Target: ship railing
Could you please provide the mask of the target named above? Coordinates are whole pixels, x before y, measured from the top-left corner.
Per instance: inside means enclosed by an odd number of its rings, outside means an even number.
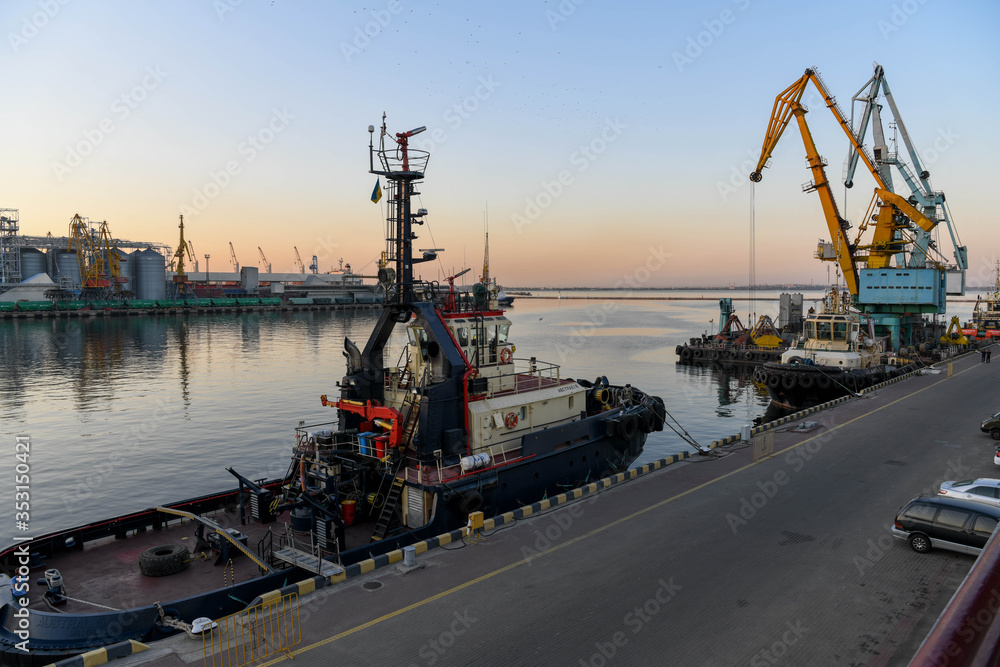
[[[510,363],[497,365],[500,374],[490,376],[490,381],[486,396],[518,394],[539,389],[557,384],[561,381],[561,369],[559,365],[546,362],[540,362],[533,357],[529,359],[513,358]]]
[[[435,468],[437,475],[437,480],[428,479],[427,474],[428,467],[417,468],[408,466],[403,469],[404,481],[418,484],[426,484],[452,481],[465,475],[475,472],[482,472],[482,467],[473,471],[464,471],[460,462],[450,465],[443,465],[439,456]],[[486,469],[503,466],[522,458],[522,448],[518,446],[508,450],[493,451],[489,448],[471,453],[465,452],[462,456],[470,456],[474,454],[487,453],[490,457],[490,462]]]
[[[429,155],[428,151],[416,149],[408,146],[406,152],[408,169],[404,171],[403,158],[403,152],[401,148],[397,146],[392,146],[382,150],[377,151],[383,170],[387,172],[418,172],[422,173],[426,171]]]
[[[321,458],[324,451],[336,450],[349,452],[374,459],[385,460],[388,453],[388,433],[383,431],[364,432],[350,431],[338,431],[338,421],[307,425],[301,425],[296,428],[296,452],[301,453],[314,453]]]

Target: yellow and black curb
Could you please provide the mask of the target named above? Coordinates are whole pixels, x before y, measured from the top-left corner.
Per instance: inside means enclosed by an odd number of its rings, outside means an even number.
[[[92,650],[85,653],[50,664],[48,667],[94,667],[147,650],[149,646],[140,642],[131,640],[121,642],[97,649]]]

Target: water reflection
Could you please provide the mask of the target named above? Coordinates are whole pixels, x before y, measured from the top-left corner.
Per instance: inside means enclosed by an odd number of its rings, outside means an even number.
[[[676,368],[678,373],[693,382],[709,382],[714,389],[717,397],[716,415],[724,418],[739,417],[741,412],[740,408],[752,407],[755,415],[770,404],[770,398],[764,386],[753,381],[753,367],[744,365],[721,364],[714,361],[702,364],[677,363]]]

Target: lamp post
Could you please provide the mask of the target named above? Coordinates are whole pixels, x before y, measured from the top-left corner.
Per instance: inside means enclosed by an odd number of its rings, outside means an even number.
[[[206,261],[206,277],[205,281],[206,285],[206,289],[208,287],[209,277],[209,264],[210,254],[205,253],[204,257]]]

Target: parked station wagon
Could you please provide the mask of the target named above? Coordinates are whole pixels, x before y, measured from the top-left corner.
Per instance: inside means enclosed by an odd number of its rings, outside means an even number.
[[[910,501],[899,510],[891,529],[892,534],[899,539],[907,540],[914,551],[924,553],[936,548],[951,550],[975,555],[979,554],[995,530],[1000,519],[1000,508],[971,501],[940,496],[920,496]]]

